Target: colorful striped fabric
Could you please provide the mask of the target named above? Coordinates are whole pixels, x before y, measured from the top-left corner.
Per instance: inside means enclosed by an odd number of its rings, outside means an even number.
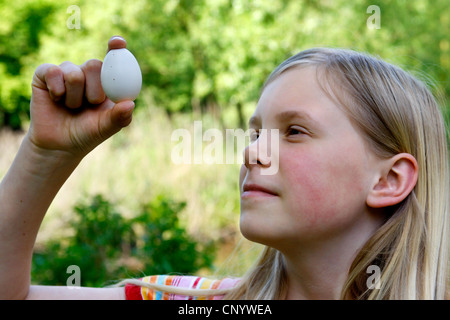
[[[188,276],[157,275],[155,276],[150,276],[139,279],[140,280],[149,283],[153,283],[178,287],[188,289],[225,289],[234,287],[239,281],[239,279],[226,278],[221,280],[212,280],[204,277]],[[187,296],[164,292],[156,291],[152,289],[131,284],[127,284],[125,287],[126,300],[207,300],[205,299],[213,300],[219,300],[224,296],[213,296],[207,297]]]

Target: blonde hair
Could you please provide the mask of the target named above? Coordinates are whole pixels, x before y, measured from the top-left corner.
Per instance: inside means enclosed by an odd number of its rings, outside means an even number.
[[[403,152],[411,154],[417,160],[419,172],[416,186],[406,199],[399,204],[385,209],[389,211],[389,217],[360,250],[352,264],[341,295],[341,299],[446,299],[449,251],[449,189],[448,148],[444,121],[437,102],[425,84],[398,67],[366,54],[344,49],[314,48],[294,55],[278,66],[267,79],[263,89],[288,69],[310,66],[316,67],[318,80],[323,89],[346,113],[376,154],[384,159]],[[284,297],[287,285],[283,255],[275,249],[266,246],[258,261],[244,276],[236,287],[220,293],[226,293],[224,299],[279,299]],[[372,265],[379,266],[381,273],[378,289],[368,289],[367,284],[367,268]],[[184,294],[193,294],[188,289]]]

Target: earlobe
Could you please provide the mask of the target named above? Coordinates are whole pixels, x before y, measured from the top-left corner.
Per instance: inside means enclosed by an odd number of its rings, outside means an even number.
[[[385,160],[385,164],[382,169],[376,182],[369,192],[366,202],[369,207],[375,208],[379,208],[396,205],[405,199],[411,192],[416,185],[418,174],[418,165],[416,159],[411,155],[407,153],[400,153],[389,159]]]

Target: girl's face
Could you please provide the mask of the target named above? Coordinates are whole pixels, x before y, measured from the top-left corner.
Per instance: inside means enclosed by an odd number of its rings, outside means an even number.
[[[258,157],[259,163],[249,163],[249,154],[260,148],[267,148],[267,140],[260,137],[245,149],[245,161],[240,172],[241,210],[241,230],[244,236],[251,240],[275,247],[299,245],[299,241],[314,241],[338,236],[344,232],[365,227],[367,219],[373,219],[366,205],[367,192],[376,184],[374,173],[377,167],[376,159],[345,114],[322,90],[317,82],[315,67],[291,68],[268,85],[261,96],[249,127],[255,129],[279,129],[279,154],[269,154],[269,159]],[[267,160],[277,161],[278,171],[272,175],[261,174],[261,170],[272,164]],[[267,189],[271,194],[252,190],[251,184]]]

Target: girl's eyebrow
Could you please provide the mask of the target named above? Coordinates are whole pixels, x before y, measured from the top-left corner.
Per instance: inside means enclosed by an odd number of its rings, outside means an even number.
[[[311,124],[317,124],[317,121],[312,118],[308,113],[302,111],[296,110],[288,110],[279,113],[275,116],[275,120],[279,122],[288,121],[288,120],[297,119],[305,121]],[[261,118],[258,116],[252,116],[249,121],[249,127],[261,125]]]

